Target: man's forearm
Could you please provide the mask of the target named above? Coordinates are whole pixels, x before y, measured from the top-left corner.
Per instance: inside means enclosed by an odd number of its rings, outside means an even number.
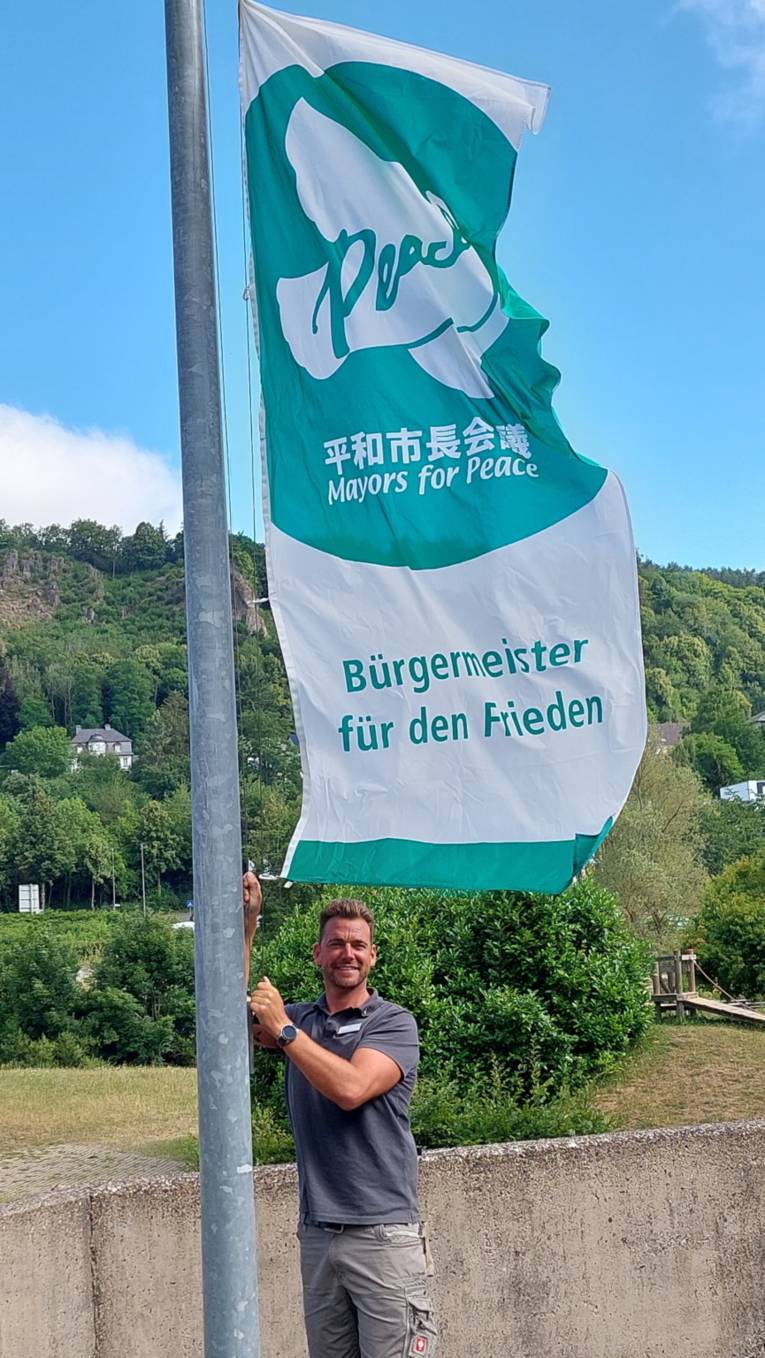
[[[245,925],[244,938],[244,967],[245,991],[249,991],[249,982],[251,966],[251,952],[257,926],[257,923],[251,930]]]
[[[244,944],[244,965],[245,989],[249,991],[251,948],[262,910],[262,890],[256,874],[249,870],[243,877]]]
[[[299,1029],[296,1039],[284,1048],[285,1055],[302,1073],[316,1090],[346,1111],[359,1107],[368,1097],[368,1080],[346,1059],[328,1051]]]

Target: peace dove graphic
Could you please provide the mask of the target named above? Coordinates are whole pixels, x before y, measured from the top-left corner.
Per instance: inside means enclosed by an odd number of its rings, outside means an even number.
[[[344,126],[299,99],[290,117],[285,138],[286,154],[294,170],[301,208],[319,231],[327,251],[327,263],[305,276],[280,278],[276,289],[282,329],[296,363],[318,381],[331,377],[352,353],[378,347],[405,346],[419,366],[442,384],[478,399],[495,395],[481,367],[481,358],[508,324],[493,280],[444,201],[432,192],[423,193],[400,163],[383,160]]]

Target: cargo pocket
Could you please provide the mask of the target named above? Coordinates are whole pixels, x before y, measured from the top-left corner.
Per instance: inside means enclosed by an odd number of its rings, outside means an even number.
[[[407,1308],[407,1331],[404,1358],[434,1358],[437,1344],[437,1332],[429,1297],[423,1288],[419,1287],[406,1292]]]

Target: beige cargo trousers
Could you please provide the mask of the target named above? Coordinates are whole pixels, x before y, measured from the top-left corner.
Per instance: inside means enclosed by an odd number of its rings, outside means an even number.
[[[419,1225],[318,1226],[300,1225],[299,1232],[306,1332],[310,1358],[435,1358],[436,1332],[428,1290],[427,1246]]]

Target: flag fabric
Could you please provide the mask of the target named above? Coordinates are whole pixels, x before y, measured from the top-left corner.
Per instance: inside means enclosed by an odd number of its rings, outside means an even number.
[[[295,17],[241,0],[241,83],[263,405],[265,508],[270,597],[291,685],[304,777],[303,808],[282,872],[297,881],[560,891],[571,881],[604,838],[627,797],[646,737],[635,552],[623,489],[614,474],[572,450],[552,411],[552,393],[559,374],[539,354],[546,322],[515,292],[496,262],[497,238],[508,213],[517,153],[524,130],[539,130],[548,98],[547,87],[338,25]]]

